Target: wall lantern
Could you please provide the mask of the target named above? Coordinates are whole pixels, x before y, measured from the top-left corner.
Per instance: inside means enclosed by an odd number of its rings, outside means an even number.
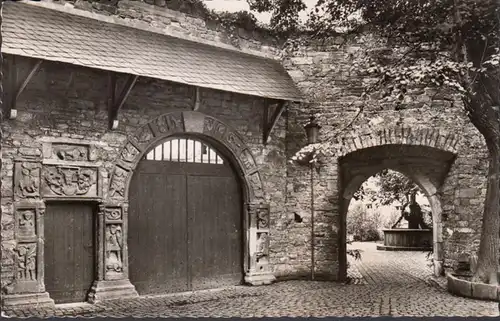
[[[308,144],[313,144],[317,143],[318,138],[321,127],[316,121],[314,116],[311,116],[309,121],[304,127],[307,136],[308,142]]]

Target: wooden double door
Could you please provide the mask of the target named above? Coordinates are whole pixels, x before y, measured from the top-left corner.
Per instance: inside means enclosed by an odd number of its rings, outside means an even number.
[[[243,276],[242,207],[241,190],[237,177],[229,164],[215,164],[144,159],[139,164],[131,182],[129,196],[129,223],[128,227],[129,271],[130,280],[140,294],[168,293],[221,287],[240,284]]]

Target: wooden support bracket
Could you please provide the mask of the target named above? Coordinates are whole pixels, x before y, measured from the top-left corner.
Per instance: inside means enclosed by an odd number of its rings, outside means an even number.
[[[32,78],[37,72],[39,70],[43,60],[38,59],[35,61],[30,70],[23,80],[19,82],[18,78],[19,76],[19,67],[16,56],[10,56],[7,58],[6,56],[6,71],[7,77],[5,94],[4,105],[4,111],[7,116],[11,119],[15,119],[17,116],[17,111],[16,104],[18,99]]]
[[[119,110],[121,109],[138,79],[139,76],[135,75],[129,75],[118,97],[116,97],[116,93],[117,89],[116,73],[110,72],[108,74],[108,87],[109,91],[108,106],[109,128],[112,129],[116,129],[118,126],[118,122],[117,118]]]
[[[272,103],[265,106],[264,110],[263,121],[263,145],[267,145],[269,138],[277,123],[281,115],[285,108],[286,101],[282,101],[272,104]],[[270,115],[270,111],[272,105],[276,106],[272,109],[272,115]]]
[[[200,89],[199,87],[195,87],[195,100],[193,106],[193,111],[195,111],[199,110],[200,104]]]

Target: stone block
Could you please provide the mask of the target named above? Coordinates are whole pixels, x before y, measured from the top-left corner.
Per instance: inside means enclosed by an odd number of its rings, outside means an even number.
[[[471,296],[475,299],[496,301],[497,299],[497,286],[495,285],[486,284],[482,283],[471,283]]]
[[[3,307],[7,309],[12,309],[35,308],[54,308],[54,302],[49,296],[48,292],[44,292],[40,293],[15,294],[2,295],[2,299]]]
[[[472,286],[470,282],[462,279],[460,279],[448,273],[447,278],[447,288],[450,293],[455,294],[460,296],[471,297],[472,295]]]
[[[95,303],[107,300],[116,299],[131,298],[138,297],[138,294],[134,287],[129,280],[117,280],[107,281],[101,280],[103,281],[95,281],[89,293],[88,298],[89,303]]]
[[[457,196],[460,197],[473,198],[477,196],[480,192],[478,189],[474,188],[462,188],[457,191]]]

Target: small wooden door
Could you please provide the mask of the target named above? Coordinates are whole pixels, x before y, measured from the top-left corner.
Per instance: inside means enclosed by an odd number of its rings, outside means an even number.
[[[57,303],[81,302],[86,301],[88,292],[95,278],[94,233],[94,218],[95,208],[92,204],[80,202],[55,202],[47,204],[44,223],[45,235],[44,255],[45,275],[45,286],[51,297]]]
[[[128,238],[130,279],[140,294],[169,293],[212,288],[241,284],[243,272],[242,261],[242,202],[239,182],[233,169],[212,149],[198,141],[187,139],[173,139],[179,141],[176,149],[171,140],[161,144],[150,153],[138,165],[132,180],[129,195],[129,227]],[[179,148],[184,143],[185,149]]]

